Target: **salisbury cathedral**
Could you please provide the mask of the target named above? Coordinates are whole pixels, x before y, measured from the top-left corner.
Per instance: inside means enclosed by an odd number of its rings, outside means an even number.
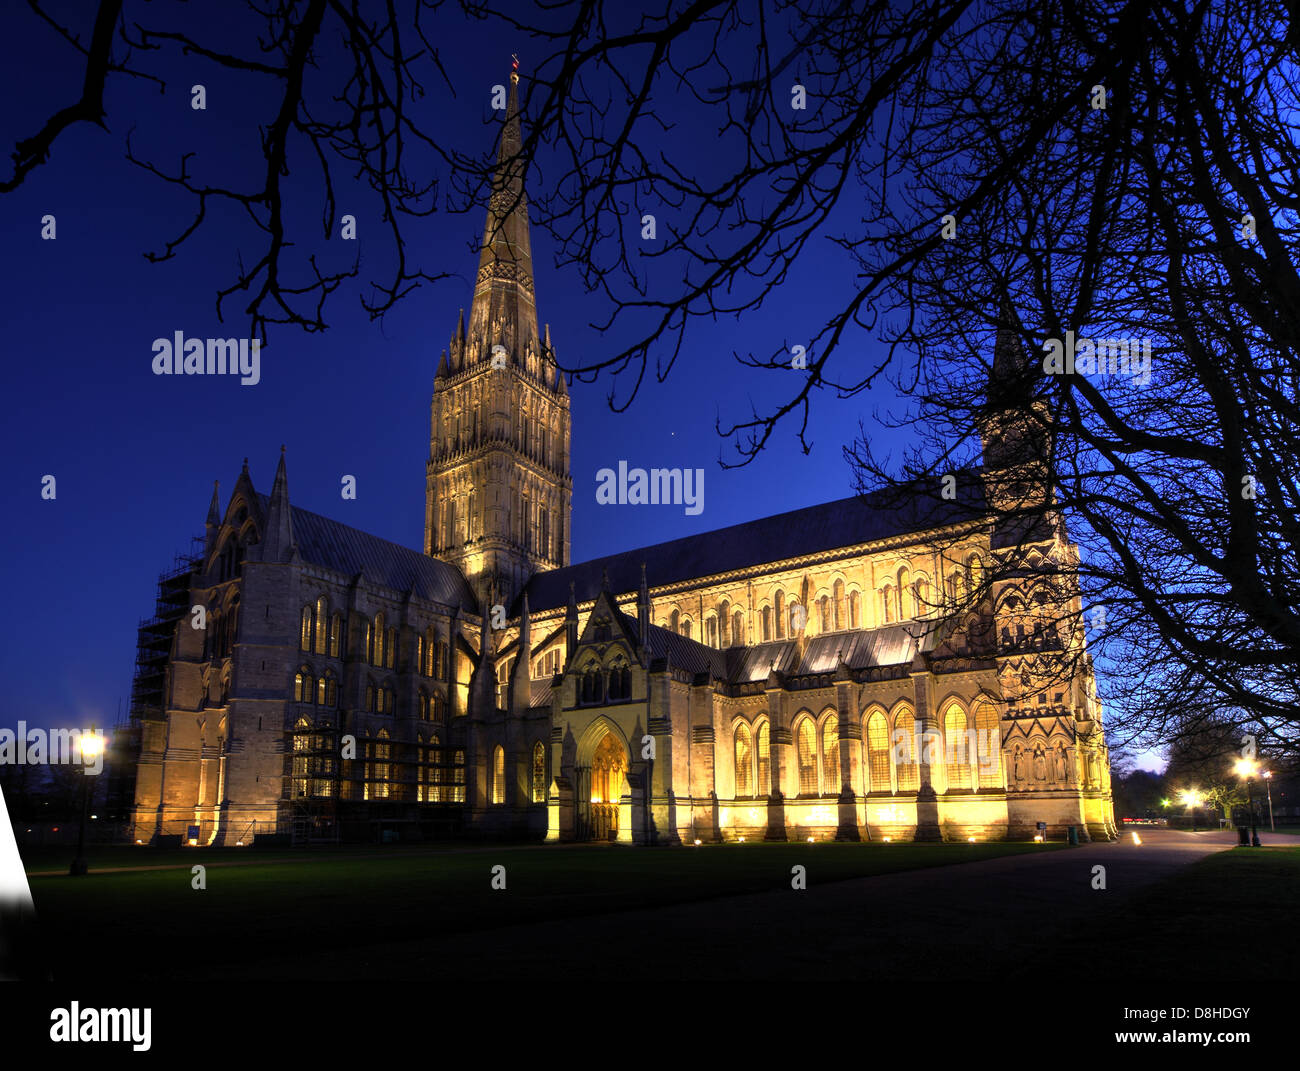
[[[547,330],[539,333],[526,198],[515,165],[521,141],[514,75],[468,321],[463,313],[433,379],[423,548],[417,552],[293,505],[283,450],[268,494],[256,488],[246,461],[224,505],[214,490],[201,548],[161,582],[156,615],[142,625],[132,717],[140,735],[132,837],[142,843],[248,844],[267,835],[297,842],[457,837],[668,844],[766,839],[949,840],[1115,835],[1107,747],[1070,570],[1078,556],[1049,500],[1030,522],[1009,523],[978,503],[1034,485],[1045,443],[1025,430],[1025,402],[999,387],[999,374],[1023,359],[1010,336],[996,339],[982,469],[953,497],[858,496],[571,566],[570,398]]]

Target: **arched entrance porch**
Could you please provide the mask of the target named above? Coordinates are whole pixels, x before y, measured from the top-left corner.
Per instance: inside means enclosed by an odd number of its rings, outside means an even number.
[[[575,790],[576,804],[575,839],[582,841],[610,841],[631,840],[629,788],[626,775],[629,761],[627,748],[620,735],[607,724],[599,725],[584,749],[589,758],[575,769]]]

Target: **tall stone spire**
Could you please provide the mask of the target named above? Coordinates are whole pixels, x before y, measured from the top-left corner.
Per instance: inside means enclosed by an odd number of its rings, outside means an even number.
[[[1027,406],[1032,394],[1032,385],[1035,371],[1019,337],[1020,321],[1008,297],[1004,295],[998,316],[993,358],[987,391],[988,405],[994,409]]]
[[[465,355],[470,365],[489,358],[494,345],[504,345],[510,362],[521,365],[527,348],[539,349],[527,200],[523,185],[525,162],[521,154],[522,141],[518,105],[518,60],[513,61],[505,120],[499,142],[497,165],[493,180],[469,322],[470,352]]]
[[[511,606],[532,573],[569,564],[572,481],[569,472],[570,429],[569,398],[558,378],[548,331],[545,341],[539,336],[531,255],[516,71],[512,71],[469,317],[460,316],[445,360],[438,363],[430,409],[430,447],[426,473],[425,551],[459,568],[482,600],[488,579],[496,577],[499,601]]]

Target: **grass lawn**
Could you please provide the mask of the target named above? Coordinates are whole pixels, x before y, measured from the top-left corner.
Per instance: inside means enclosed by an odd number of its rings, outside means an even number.
[[[1187,983],[1203,979],[1209,991],[1218,988],[1221,996],[1240,980],[1294,980],[1300,946],[1293,918],[1300,887],[1300,847],[1266,847],[1259,849],[1238,847],[1212,855],[1137,893],[1127,909],[1099,927],[1082,921],[1072,926],[1062,941],[1052,945],[1057,970],[1077,969],[1079,963],[1106,964],[1104,971],[1113,981]]]
[[[176,869],[92,874],[85,878],[33,876],[30,880],[45,948],[59,980],[139,980],[163,977],[192,980],[205,978],[205,969],[289,956],[295,948],[355,950],[435,933],[458,933],[788,888],[794,864],[806,866],[809,882],[824,883],[1018,854],[1051,852],[1062,846],[1016,843],[928,844],[752,844],[657,850],[604,847],[508,847],[461,851],[377,849],[306,852],[266,859],[250,851],[149,853],[144,849],[96,852],[91,866],[184,864]],[[30,872],[67,866],[60,858],[24,856]],[[208,863],[206,891],[192,890],[190,865]],[[491,869],[505,865],[508,895],[491,890]],[[87,925],[96,927],[95,956],[84,955]],[[192,956],[158,955],[158,949],[191,948]]]

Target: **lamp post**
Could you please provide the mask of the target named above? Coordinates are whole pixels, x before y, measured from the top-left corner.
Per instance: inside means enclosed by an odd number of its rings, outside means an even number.
[[[1182,802],[1190,809],[1192,817],[1192,832],[1196,832],[1196,809],[1200,804],[1202,800],[1202,795],[1197,788],[1186,789],[1181,790]]]
[[[1275,828],[1273,808],[1271,800],[1271,779],[1273,775],[1273,771],[1266,771],[1262,776],[1265,781],[1270,815],[1270,827],[1271,831],[1275,832]]]
[[[1241,759],[1236,764],[1235,771],[1239,777],[1244,777],[1247,786],[1251,825],[1251,846],[1260,846],[1260,842],[1257,834],[1255,814],[1253,800],[1253,778],[1258,769],[1258,763],[1248,759]]]
[[[77,853],[70,867],[70,876],[85,876],[88,871],[88,865],[84,855],[85,834],[90,794],[87,767],[103,750],[104,745],[102,738],[96,734],[92,725],[90,732],[80,736],[79,744],[82,757],[82,806],[79,830]]]

